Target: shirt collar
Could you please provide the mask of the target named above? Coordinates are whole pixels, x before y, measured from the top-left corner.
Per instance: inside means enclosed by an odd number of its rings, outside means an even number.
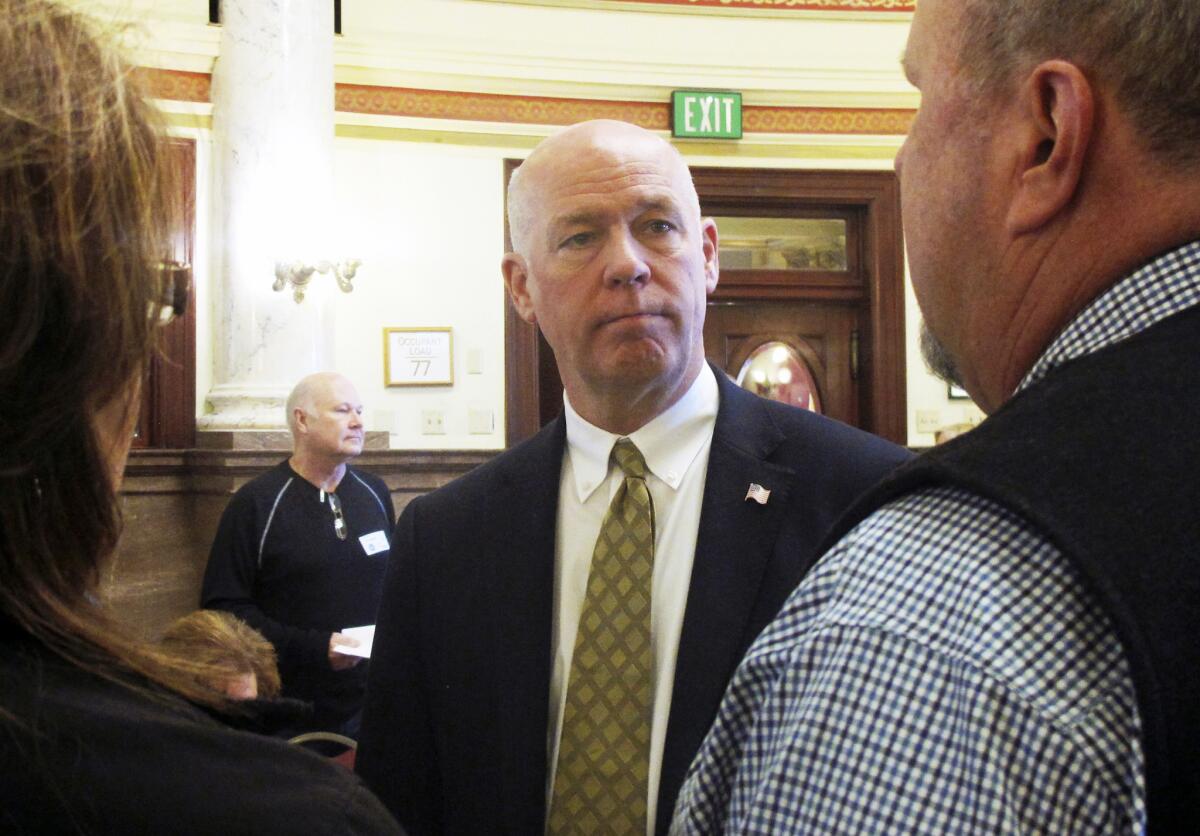
[[[1200,239],[1172,250],[1152,260],[1120,280],[1086,306],[1051,343],[1017,388],[1017,393],[1044,378],[1049,372],[1071,360],[1087,355],[1132,336],[1173,314],[1200,303]]]
[[[613,445],[621,437],[629,437],[645,457],[648,470],[673,490],[678,489],[690,467],[711,436],[715,423],[719,402],[719,394],[715,377],[706,362],[696,379],[683,396],[668,409],[628,436],[619,436],[594,426],[577,414],[564,391],[564,415],[566,422],[567,452],[570,457],[577,495],[581,504],[606,480],[609,470],[609,459]]]

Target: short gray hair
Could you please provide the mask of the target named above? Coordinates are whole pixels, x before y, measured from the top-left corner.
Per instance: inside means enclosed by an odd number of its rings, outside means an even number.
[[[1070,61],[1092,76],[1112,85],[1120,104],[1140,132],[1146,148],[1165,164],[1185,169],[1200,164],[1200,72],[1196,71],[1200,48],[1200,3],[1195,0],[965,0],[959,63],[964,76],[984,94],[995,93],[1018,72],[1044,60],[1058,58]]]
[[[292,390],[287,399],[285,408],[287,424],[294,436],[298,428],[295,417],[295,410],[300,409],[309,415],[315,412],[314,399],[314,391],[326,383],[329,378],[334,375],[330,373],[318,373],[308,375],[299,381]]]
[[[513,251],[526,254],[526,241],[530,219],[529,214],[527,188],[522,184],[523,179],[522,174],[524,168],[522,164],[512,171],[507,188],[506,204],[510,238]]]

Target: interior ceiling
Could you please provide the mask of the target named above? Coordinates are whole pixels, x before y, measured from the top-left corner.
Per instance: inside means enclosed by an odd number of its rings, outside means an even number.
[[[835,13],[913,13],[916,0],[482,0],[509,5],[538,5],[568,7],[614,8],[637,11],[677,11],[697,13],[720,13],[781,15],[818,12]]]
[[[903,134],[906,124],[876,124],[915,107],[917,96],[900,71],[899,60],[911,15],[897,10],[909,0],[711,0],[723,5],[719,14],[698,5],[710,0],[403,0],[343,0],[343,35],[335,44],[335,78],[347,96],[361,91],[372,113],[410,115],[452,104],[458,119],[495,122],[486,112],[496,97],[521,97],[530,108],[595,107],[614,102],[625,108],[658,107],[673,89],[742,90],[750,118],[767,120],[746,130],[769,134],[818,133]],[[136,20],[134,29],[141,66],[194,74],[210,75],[220,50],[221,29],[207,24],[208,0],[67,0],[93,11]],[[381,89],[393,98],[414,90],[424,97],[413,106],[377,101]],[[524,121],[557,124],[561,119],[532,114]],[[770,14],[733,6],[736,2],[770,9]],[[463,95],[472,96],[471,113],[463,114]],[[818,4],[829,12],[811,11]]]

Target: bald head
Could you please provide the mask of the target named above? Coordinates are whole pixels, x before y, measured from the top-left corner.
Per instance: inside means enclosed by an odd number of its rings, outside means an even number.
[[[288,421],[293,437],[293,454],[289,461],[294,470],[313,484],[332,492],[343,475],[345,462],[361,454],[365,439],[365,430],[362,420],[362,403],[354,384],[338,373],[324,372],[304,377],[294,388],[287,401]]]
[[[298,433],[298,421],[297,410],[311,416],[316,414],[324,403],[334,399],[348,388],[350,393],[354,393],[354,401],[358,400],[353,384],[344,376],[335,372],[321,372],[307,376],[298,382],[289,395],[286,403],[287,423],[294,437]]]
[[[508,214],[510,233],[515,253],[528,254],[531,232],[537,221],[536,214],[542,202],[539,198],[547,188],[560,181],[564,173],[582,155],[635,157],[656,166],[672,180],[676,191],[696,220],[700,217],[699,201],[686,163],[678,151],[668,142],[651,132],[632,124],[614,120],[591,120],[567,127],[549,136],[535,147],[523,164],[514,171],[508,187]]]

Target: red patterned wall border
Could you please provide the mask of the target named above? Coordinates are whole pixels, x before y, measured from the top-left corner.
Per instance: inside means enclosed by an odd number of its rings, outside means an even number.
[[[906,135],[916,113],[912,110],[902,109],[801,108],[795,107],[745,106],[743,113],[743,129],[747,132],[823,134],[835,134]]]
[[[653,130],[669,130],[670,108],[668,103],[597,100],[438,91],[359,85],[337,84],[335,108],[342,112],[503,123],[564,125],[595,118],[619,119]],[[905,135],[915,112],[905,109],[870,109],[745,106],[743,113],[743,125],[746,132]]]
[[[565,125],[594,118],[620,119],[653,130],[669,130],[670,109],[667,103],[545,97],[430,90],[351,84],[336,84],[335,110],[348,113],[517,124]],[[828,108],[745,106],[742,118],[746,133],[771,133],[905,135],[915,112],[905,109]],[[204,103],[210,100],[211,77],[204,73],[141,68],[138,72],[154,96],[164,99]]]
[[[155,68],[135,68],[134,73],[154,98],[179,101],[208,103],[211,99],[211,76],[207,73],[167,70]]]
[[[669,105],[665,103],[620,101],[473,93],[343,84],[338,84],[335,96],[335,108],[342,112],[503,123],[565,125],[596,118],[620,119],[653,130],[669,129]]]
[[[699,7],[748,10],[796,11],[853,12],[912,12],[916,9],[914,0],[601,0],[601,2],[635,3],[649,5],[666,5],[680,7]]]

